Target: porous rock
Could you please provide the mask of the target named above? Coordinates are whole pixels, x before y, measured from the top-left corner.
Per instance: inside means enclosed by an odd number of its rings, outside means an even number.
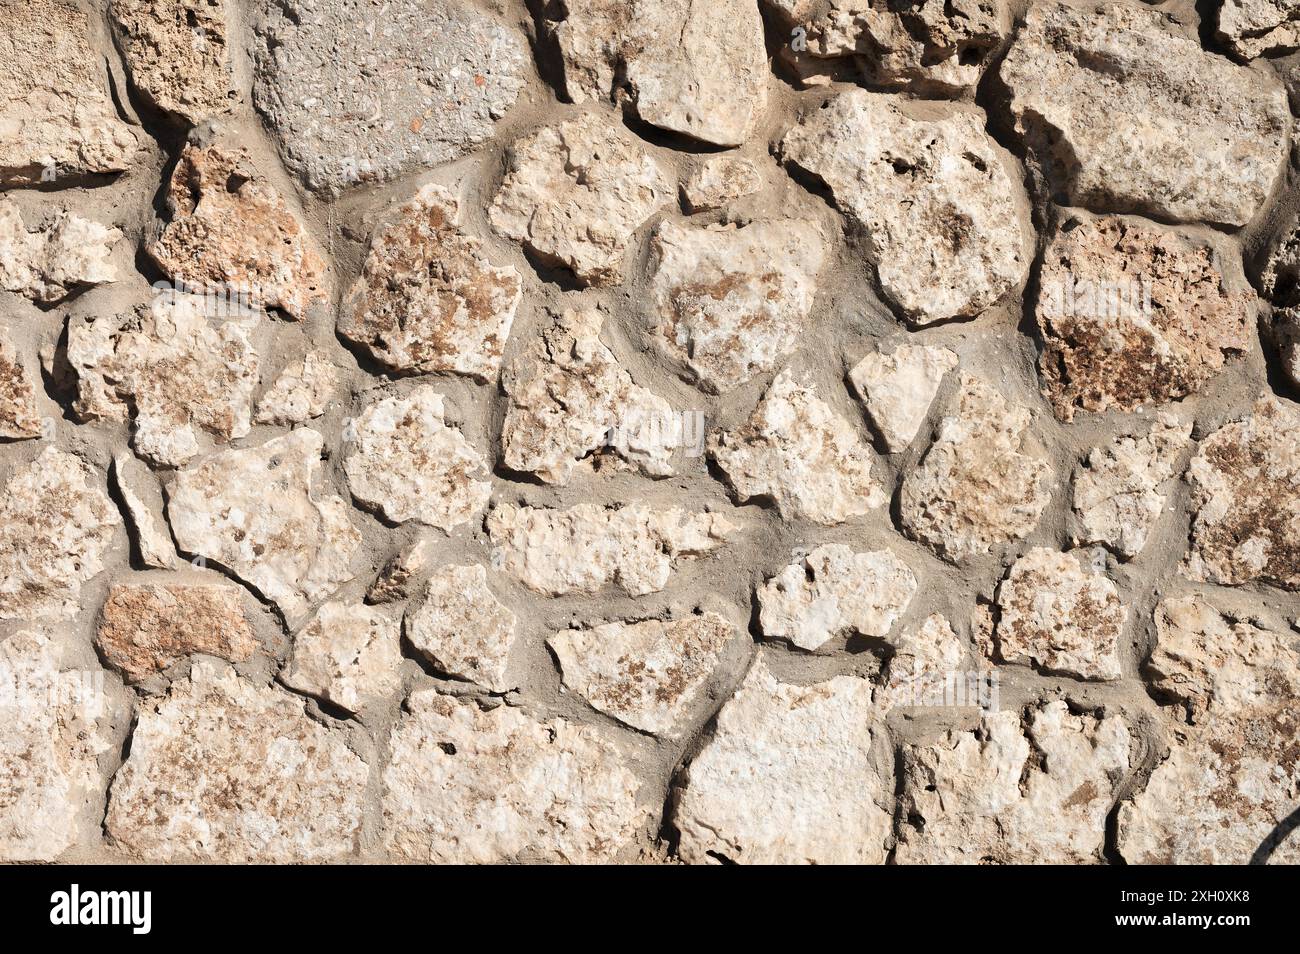
[[[406,612],[405,632],[410,645],[427,658],[441,672],[477,683],[493,692],[506,693],[517,686],[508,673],[510,652],[518,633],[516,617],[492,592],[487,583],[487,572],[481,565],[443,567],[434,572]]]
[[[401,687],[399,668],[401,660],[399,619],[396,614],[361,604],[334,601],[323,604],[313,618],[294,637],[292,654],[280,677],[285,685],[318,697],[350,713],[355,713],[397,692]]]
[[[945,348],[930,346],[899,345],[891,353],[873,352],[868,354],[850,371],[849,378],[890,452],[900,452],[908,447],[923,423],[944,376],[959,364],[956,354]]]
[[[257,403],[256,423],[283,425],[302,424],[323,414],[334,395],[340,380],[340,371],[323,351],[310,351],[301,359],[295,360],[285,367],[270,387]]]
[[[66,210],[60,210],[31,230],[26,226],[17,205],[0,193],[0,287],[45,304],[57,303],[75,291],[90,286],[118,281],[117,267],[109,260],[113,249],[122,236],[121,230],[79,217]]]
[[[693,213],[723,208],[732,202],[761,191],[763,184],[762,176],[754,162],[744,157],[722,155],[707,158],[700,162],[681,185],[681,194],[687,209]]]

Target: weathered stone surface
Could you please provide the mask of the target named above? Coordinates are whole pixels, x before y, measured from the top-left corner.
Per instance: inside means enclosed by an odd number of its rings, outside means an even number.
[[[512,144],[505,179],[487,214],[497,231],[522,244],[543,266],[568,268],[582,285],[613,285],[621,281],[622,261],[632,234],[672,197],[672,183],[664,167],[629,135],[600,114],[589,113],[551,127],[545,127]]]
[[[294,636],[292,654],[280,677],[287,686],[318,697],[351,713],[355,713],[396,693],[401,687],[399,668],[401,662],[400,621],[395,613],[359,604],[328,602],[321,607],[311,621]]]
[[[1258,273],[1259,283],[1264,294],[1274,306],[1268,327],[1269,337],[1279,353],[1282,369],[1292,383],[1300,386],[1300,216],[1293,214],[1283,225],[1266,248],[1263,264]]]
[[[126,583],[112,586],[99,616],[96,644],[103,659],[133,682],[152,676],[191,654],[200,653],[235,662],[247,660],[257,649],[255,637],[241,606],[241,590],[233,585],[185,583]]]
[[[347,503],[337,496],[320,493],[317,478],[324,438],[311,428],[302,428],[253,448],[211,453],[190,469],[177,474],[168,494],[167,515],[180,550],[217,562],[257,589],[294,623],[336,587],[352,577],[349,565],[360,544],[360,536],[349,520]]]
[[[91,804],[102,798],[104,782],[97,758],[112,746],[109,703],[95,679],[104,677],[102,671],[67,671],[56,643],[44,633],[23,630],[0,642],[0,862],[50,861],[98,831],[98,825],[88,817]]]
[[[11,440],[21,440],[42,437],[43,425],[36,399],[33,374],[28,364],[6,337],[0,337],[0,438]]]
[[[0,619],[71,618],[80,608],[81,585],[101,572],[116,529],[122,525],[121,515],[105,493],[103,476],[79,457],[49,446],[30,464],[13,470],[0,495]]]
[[[117,40],[134,86],[153,107],[192,126],[229,111],[238,99],[233,87],[228,43],[228,12],[226,0],[112,0],[110,12]]]
[[[383,817],[385,846],[393,855],[416,862],[497,863],[519,860],[573,863],[613,862],[644,820],[646,812],[635,805],[639,784],[616,749],[593,730],[557,718],[542,723],[505,704],[485,712],[474,703],[429,690],[412,693],[390,739],[391,759],[384,773]]]
[[[154,508],[161,505],[161,492],[156,479],[150,470],[126,450],[114,455],[111,473],[114,486],[125,508],[128,527],[141,563],[148,568],[166,569],[174,566],[179,562],[169,530]]]
[[[891,353],[873,352],[868,354],[849,372],[850,381],[864,403],[873,423],[882,436],[889,451],[895,453],[908,448],[923,423],[944,376],[959,364],[956,354],[945,348],[930,346],[899,345]]]
[[[312,351],[286,366],[257,404],[256,423],[283,425],[302,424],[323,414],[332,399],[340,381],[340,371],[323,351]]]
[[[889,660],[885,682],[877,692],[877,707],[884,714],[895,708],[978,707],[996,710],[998,701],[998,684],[994,669],[973,669],[963,665],[967,655],[964,643],[953,630],[947,619],[940,614],[931,614],[918,625],[909,628],[895,641],[895,653]]]
[[[275,308],[297,321],[304,318],[310,306],[328,301],[324,261],[314,243],[280,193],[254,168],[246,149],[188,144],[182,152],[167,189],[167,206],[171,217],[158,239],[147,246],[148,254],[167,275],[185,290],[200,292],[232,307]]]
[[[488,513],[486,526],[494,548],[492,564],[541,594],[555,596],[573,592],[593,592],[610,583],[616,583],[627,593],[636,597],[664,589],[675,561],[702,556],[721,546],[741,529],[720,514],[690,512],[682,509],[656,510],[641,505],[607,508],[586,503],[567,510],[553,510],[501,504]]]
[[[612,454],[650,476],[667,476],[673,472],[669,460],[674,450],[683,443],[681,420],[668,402],[637,384],[600,339],[603,314],[587,307],[562,313],[546,328],[519,368],[505,378],[504,387],[509,399],[501,437],[504,464],[513,470],[531,473],[548,483],[566,485],[576,467],[586,468]]]
[[[1203,440],[1187,471],[1196,510],[1186,568],[1192,579],[1227,585],[1261,581],[1293,590],[1300,589],[1300,410],[1269,396],[1260,398],[1250,415],[1240,422],[1229,423]]]
[[[1032,549],[1014,563],[998,590],[999,617],[995,636],[999,659],[1010,662],[1029,661],[1049,672],[1067,674],[1094,680],[1115,680],[1122,676],[1118,647],[1128,612],[1113,582],[1101,574],[1082,569],[1077,555],[1040,548]]]
[[[495,267],[483,256],[480,243],[460,228],[460,201],[443,187],[429,183],[397,211],[395,219],[375,233],[362,272],[343,302],[338,325],[340,333],[365,347],[377,361],[395,370],[420,372],[451,371],[486,382],[498,376],[503,349],[522,295],[522,280],[513,266]]]
[[[1053,473],[1049,462],[1022,449],[1032,415],[1026,408],[1011,404],[986,382],[963,372],[954,409],[943,419],[935,440],[918,466],[904,477],[900,498],[900,513],[905,530],[945,559],[954,562],[990,551],[995,546],[1022,538],[1033,530],[1050,498]]]
[[[768,73],[762,20],[755,4],[746,0],[714,0],[706,6],[683,0],[596,0],[586,3],[557,5],[563,18],[546,26],[557,42],[563,60],[563,91],[572,102],[611,99],[623,86],[639,117],[648,124],[713,144],[731,146],[742,144],[753,130],[766,105]]]
[[[777,375],[747,424],[733,431],[710,434],[708,448],[740,502],[758,498],[771,499],[785,519],[805,519],[825,525],[838,524],[885,504],[887,494],[871,476],[873,454],[851,426],[816,396],[811,388],[798,384],[788,369]]]
[[[889,550],[856,553],[844,544],[822,545],[780,572],[759,588],[760,624],[765,637],[786,639],[802,649],[815,650],[835,635],[847,631],[874,637],[885,636],[910,602],[918,586],[912,570]]]
[[[159,862],[193,860],[235,863],[338,860],[356,853],[368,772],[365,762],[346,747],[341,735],[305,715],[302,700],[282,690],[248,683],[227,666],[199,662],[187,680],[175,682],[165,700],[141,706],[128,758],[113,780],[105,825],[110,841],[129,852]]]
[[[1014,160],[986,133],[984,112],[966,104],[919,104],[898,96],[855,89],[836,95],[825,108],[811,112],[781,140],[780,151],[785,161],[819,178],[829,187],[837,206],[863,234],[867,255],[875,265],[881,290],[909,321],[920,324],[980,313],[1025,279],[1032,253],[1025,198]]]
[[[28,229],[16,204],[0,193],[0,287],[46,304],[56,303],[75,291],[86,286],[114,282],[118,279],[117,269],[109,260],[113,247],[122,237],[120,230],[87,220],[63,209],[34,229]]]
[[[189,462],[200,452],[199,431],[225,442],[249,434],[252,396],[258,380],[259,357],[250,339],[260,319],[254,313],[212,321],[202,297],[166,291],[154,297],[152,302],[120,315],[96,317],[92,322],[70,322],[66,358],[78,377],[78,398],[73,408],[82,420],[133,421],[132,447],[156,465],[179,467]]]
[[[1242,59],[1251,59],[1267,53],[1291,51],[1300,46],[1300,5],[1293,0],[1224,0],[1218,11],[1216,34],[1220,41],[1226,43],[1230,50]]]
[[[497,599],[488,586],[486,569],[478,565],[442,567],[430,577],[416,604],[408,608],[405,623],[406,636],[412,647],[427,657],[441,672],[478,683],[493,692],[504,693],[517,687],[509,675],[509,654],[517,634],[515,615]]]
[[[1122,719],[1114,715],[1071,714],[1062,700],[1030,708],[1023,714],[1015,710],[986,713],[977,732],[953,731],[934,745],[907,745],[902,752],[903,783],[900,833],[895,858],[899,864],[1088,864],[1102,861],[1107,815],[1112,806],[1115,790],[1129,771],[1131,736]]]
[[[1039,365],[1045,389],[1059,417],[1069,421],[1077,409],[1131,411],[1144,405],[1163,404],[1195,392],[1223,367],[1226,357],[1248,349],[1254,317],[1254,294],[1238,275],[1233,282],[1221,269],[1218,247],[1170,230],[1116,217],[1073,219],[1045,251],[1040,273],[1036,315],[1044,343]]]
[[[462,157],[491,135],[496,121],[513,105],[526,80],[527,46],[518,33],[460,3],[449,0],[391,0],[379,8],[366,0],[288,0],[263,4],[264,15],[254,26],[254,101],[279,140],[285,162],[311,190],[336,195],[355,184],[383,182]]]
[[[486,460],[456,428],[444,422],[444,396],[426,385],[404,396],[387,397],[370,404],[352,424],[353,440],[344,457],[344,468],[353,497],[364,504],[375,508],[387,519],[398,524],[411,519],[446,530],[469,521],[486,507],[491,490],[490,482],[470,476],[484,471]]]
[[[5,5],[5,28],[0,37],[0,187],[25,186],[120,172],[128,167],[140,148],[141,136],[119,118],[105,82],[101,58],[91,50],[89,18],[78,4],[64,0],[30,0]]]
[[[1095,447],[1075,472],[1072,490],[1076,524],[1073,536],[1075,544],[1102,544],[1123,557],[1130,558],[1140,553],[1165,506],[1168,497],[1158,489],[1174,476],[1179,459],[1190,438],[1192,424],[1181,422],[1171,414],[1159,413],[1144,437],[1121,436],[1107,445]]]
[[[414,595],[417,586],[425,580],[434,567],[437,556],[437,548],[432,537],[423,537],[415,542],[410,548],[392,557],[381,570],[366,594],[366,603],[379,604],[404,600]]]
[[[723,225],[702,228],[682,227],[666,220],[657,227],[651,243],[650,292],[655,310],[650,329],[661,349],[691,372],[702,388],[715,393],[728,391],[756,375],[771,370],[797,346],[811,313],[818,276],[826,257],[826,245],[816,225],[797,220],[755,222],[743,228]]]
[[[1167,727],[1171,750],[1156,768],[1144,789],[1120,807],[1117,848],[1129,864],[1247,864],[1294,809],[1300,793],[1300,763],[1297,759],[1297,735],[1300,730],[1300,650],[1294,633],[1282,633],[1247,622],[1229,619],[1198,596],[1163,601],[1155,612],[1157,644],[1147,667],[1158,697],[1169,702]],[[1293,837],[1281,840],[1269,859],[1272,864],[1300,863],[1300,846]]]
[[[732,202],[760,191],[763,186],[762,176],[755,164],[747,158],[723,155],[703,159],[693,170],[681,186],[681,195],[688,211],[697,212],[723,208]]]
[[[1066,204],[1113,212],[1139,212],[1174,221],[1205,221],[1236,226],[1247,224],[1268,195],[1284,161],[1290,120],[1282,85],[1203,49],[1197,37],[1178,28],[1163,12],[1111,0],[1094,11],[1059,3],[1034,4],[999,70],[1000,78],[1010,91],[1010,112],[1050,189]]]
[[[679,855],[690,864],[726,861],[743,864],[843,863],[878,864],[885,860],[885,842],[892,824],[893,779],[888,764],[879,757],[888,740],[874,716],[871,685],[863,679],[844,676],[806,687],[780,683],[771,675],[760,653],[734,697],[720,711],[713,737],[688,765],[682,789],[678,791],[672,819],[680,834]]]
[[[581,696],[596,709],[632,727],[654,735],[678,737],[690,727],[685,722],[719,662],[722,649],[739,631],[716,612],[665,620],[648,620],[636,623],[614,622],[589,628],[562,630],[546,641],[560,663],[564,685]]]

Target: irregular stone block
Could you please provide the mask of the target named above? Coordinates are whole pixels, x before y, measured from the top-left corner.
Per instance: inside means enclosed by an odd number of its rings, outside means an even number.
[[[7,338],[0,337],[0,437],[9,440],[22,440],[42,437],[44,427],[37,403],[32,373],[16,349]]]
[[[700,162],[681,185],[680,193],[687,209],[694,213],[722,208],[737,200],[758,192],[763,188],[762,175],[755,164],[747,158],[723,155],[710,157]]]
[[[283,425],[302,424],[323,414],[328,406],[339,384],[340,371],[322,351],[310,351],[302,359],[294,361],[286,366],[257,404],[256,423]]]
[[[437,549],[432,538],[425,537],[418,540],[408,549],[390,559],[381,570],[367,592],[366,603],[379,604],[404,600],[414,595],[415,589],[428,575],[434,567],[437,556]]]
[[[383,701],[401,689],[400,667],[401,659],[399,618],[394,614],[359,604],[330,602],[323,605],[309,623],[294,636],[292,654],[280,676],[285,685],[320,698],[351,713],[356,713],[369,706]]]
[[[492,692],[505,693],[517,687],[508,675],[510,651],[517,635],[516,616],[496,598],[487,585],[487,572],[481,565],[443,567],[431,576],[416,602],[407,609],[405,631],[410,644],[442,672],[480,684]]]
[[[151,471],[127,451],[115,453],[111,471],[113,483],[125,508],[129,531],[141,562],[146,568],[168,569],[179,563],[173,542],[165,521],[160,517],[162,497],[157,481]]]
[[[915,437],[925,419],[944,376],[959,364],[956,354],[944,347],[900,345],[889,353],[874,352],[866,355],[849,373],[850,381],[865,405],[873,423],[880,432],[890,452],[896,453],[906,449]]]
[[[121,231],[62,210],[34,229],[28,230],[15,203],[0,194],[0,287],[45,304],[55,304],[83,287],[118,281],[117,268],[109,260],[113,248],[122,237]]]

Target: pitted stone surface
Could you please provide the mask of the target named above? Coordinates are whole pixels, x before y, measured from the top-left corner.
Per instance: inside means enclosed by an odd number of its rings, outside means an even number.
[[[405,600],[414,595],[416,587],[422,583],[433,570],[438,556],[438,547],[431,536],[423,536],[407,549],[393,556],[384,566],[367,591],[366,603],[379,604]]]
[[[636,729],[656,735],[678,737],[687,730],[684,719],[696,705],[719,660],[722,649],[737,633],[736,628],[714,612],[666,620],[648,620],[635,623],[615,622],[589,628],[562,630],[546,641],[560,663],[565,686],[582,697],[596,709]]]
[[[840,543],[820,546],[773,577],[759,589],[760,624],[765,637],[782,638],[805,650],[814,650],[839,633],[849,631],[871,637],[884,637],[912,600],[918,585],[912,570],[893,553],[887,550],[857,553]]]
[[[910,321],[922,325],[949,318],[978,315],[1025,279],[1032,255],[1025,200],[1014,161],[986,134],[984,113],[969,105],[916,103],[898,96],[855,89],[836,95],[824,109],[812,111],[779,144],[785,161],[825,182],[837,206],[862,234],[883,294]]]
[[[295,635],[292,654],[281,676],[285,685],[318,697],[351,713],[355,713],[398,692],[401,687],[399,668],[401,660],[399,619],[396,613],[363,605],[336,601],[324,604],[308,624]]]
[[[1053,472],[1049,462],[1024,448],[1031,417],[1027,408],[1012,404],[987,383],[963,371],[955,405],[943,419],[935,439],[918,466],[904,477],[900,498],[901,521],[908,532],[945,559],[954,562],[990,551],[994,547],[1025,537],[1034,529],[1049,501]]]
[[[169,530],[161,516],[162,494],[156,478],[148,467],[135,458],[129,451],[122,451],[114,455],[111,472],[113,483],[125,509],[125,516],[129,524],[135,549],[144,567],[159,569],[171,568],[179,562]]]
[[[37,403],[32,373],[29,364],[7,338],[0,336],[0,438],[11,440],[33,439],[42,436],[43,426]]]
[[[944,347],[899,345],[891,353],[874,352],[867,355],[850,371],[849,378],[890,452],[898,452],[906,449],[915,437],[928,414],[931,404],[946,373],[958,366],[957,355]]]
[[[496,231],[524,245],[541,265],[568,269],[580,285],[610,286],[621,281],[624,255],[634,232],[672,198],[673,185],[664,166],[608,118],[596,112],[540,129],[510,146],[506,176],[487,214]]]
[[[452,371],[483,381],[494,380],[500,369],[502,353],[523,291],[520,276],[512,266],[494,267],[483,254],[480,243],[460,227],[461,213],[458,199],[442,187],[430,183],[399,209],[393,221],[376,232],[361,274],[343,302],[338,331],[367,349],[376,360],[394,370],[412,372]]]
[[[739,502],[760,498],[771,499],[785,519],[804,519],[824,525],[838,524],[867,513],[885,503],[887,495],[871,474],[873,454],[855,430],[815,395],[811,388],[798,383],[788,369],[777,375],[747,424],[733,431],[710,434],[709,453],[719,465]]]
[[[820,232],[812,223],[796,220],[755,222],[741,229],[727,226],[684,228],[666,220],[655,231],[651,245],[651,292],[655,306],[650,329],[660,347],[674,360],[687,368],[703,389],[715,393],[728,391],[760,373],[770,371],[796,348],[806,330],[827,248]]]
[[[254,685],[226,666],[201,662],[159,702],[141,705],[129,756],[113,780],[105,825],[109,840],[129,853],[163,861],[215,861],[233,863],[276,861],[318,862],[345,859],[357,851],[368,768],[362,759],[346,747],[341,734],[306,716],[302,700],[282,690]]]
[[[486,507],[492,484],[473,475],[484,476],[485,460],[456,428],[444,422],[444,396],[426,385],[404,397],[383,398],[369,405],[352,425],[354,441],[343,460],[350,490],[357,500],[376,509],[387,519],[396,523],[413,520],[445,530],[467,522]]]
[[[1245,61],[1267,53],[1286,52],[1300,47],[1300,5],[1293,0],[1224,0],[1218,11],[1216,30],[1218,38],[1228,46],[1233,53]]]
[[[302,424],[324,413],[336,392],[340,376],[339,370],[323,351],[310,351],[302,358],[287,365],[264,395],[258,400],[255,422],[282,425]]]
[[[558,718],[540,722],[513,707],[502,705],[485,712],[473,702],[426,690],[412,694],[390,737],[391,760],[383,775],[384,844],[393,855],[410,861],[456,863],[498,863],[516,861],[590,863],[615,861],[644,820],[644,811],[635,804],[640,785],[615,747],[590,728]]]
[[[689,863],[788,864],[879,864],[885,861],[885,846],[892,824],[893,779],[878,755],[888,736],[874,718],[871,684],[862,679],[844,676],[805,687],[781,683],[770,673],[760,653],[734,697],[720,711],[712,737],[688,766],[673,808],[673,822],[680,833],[679,855]]]
[[[698,212],[722,208],[735,201],[758,192],[763,188],[762,176],[756,165],[748,158],[723,155],[719,155],[701,161],[682,184],[680,191],[688,211]]]
[[[1283,163],[1290,123],[1285,92],[1279,83],[1203,49],[1197,37],[1176,26],[1164,12],[1112,0],[1094,10],[1050,1],[1033,5],[998,72],[1010,95],[1010,113],[1050,189],[1063,203],[1102,211],[1146,213],[1168,221],[1205,221],[1240,227],[1250,221],[1269,193]]]
[[[691,512],[678,508],[659,510],[640,505],[611,508],[585,504],[564,511],[501,504],[488,513],[486,527],[494,547],[492,563],[538,593],[553,596],[576,592],[594,592],[608,584],[616,584],[629,595],[639,596],[663,590],[676,562],[706,555],[737,535],[740,528],[720,514]]]
[[[510,651],[518,633],[517,618],[492,592],[487,583],[487,571],[480,565],[442,567],[431,575],[418,597],[407,609],[405,631],[409,643],[442,672],[480,684],[492,692],[503,693],[517,687],[509,674]]]
[[[491,137],[497,120],[513,105],[526,80],[526,43],[515,30],[452,0],[391,0],[381,6],[362,0],[263,0],[254,38],[254,102],[277,137],[285,163],[314,191],[336,195],[357,184],[381,183],[457,159]]]
[[[118,281],[118,268],[109,260],[113,248],[123,237],[121,231],[63,210],[32,228],[26,225],[16,204],[0,193],[0,287],[45,304],[57,303],[76,291],[85,287]]]

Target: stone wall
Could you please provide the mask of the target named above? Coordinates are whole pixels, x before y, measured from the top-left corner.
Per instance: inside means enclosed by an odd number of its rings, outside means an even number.
[[[1300,10],[1291,0],[1073,4],[1048,0],[709,0],[4,0],[0,39],[0,859],[724,863],[1215,863],[1300,859],[1274,829],[1300,804],[1300,600],[1300,248],[1290,102]]]

